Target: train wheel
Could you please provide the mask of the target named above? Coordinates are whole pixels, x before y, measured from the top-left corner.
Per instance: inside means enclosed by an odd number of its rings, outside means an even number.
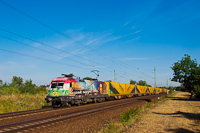
[[[105,102],[105,98],[102,98],[102,102]]]
[[[94,103],[97,103],[97,99],[95,97],[93,100]]]
[[[71,107],[71,104],[70,103],[66,103],[67,108],[68,107]]]
[[[99,97],[97,101],[100,103],[102,102],[102,99],[100,98]]]

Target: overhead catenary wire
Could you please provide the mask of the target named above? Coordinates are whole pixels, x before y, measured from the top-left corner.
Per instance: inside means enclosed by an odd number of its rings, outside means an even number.
[[[86,67],[83,67],[77,66],[70,64],[66,63],[53,60],[39,57],[34,56],[22,53],[16,52],[9,50],[0,48],[0,51],[8,52],[9,53],[18,55],[31,58],[44,61],[51,62],[56,62],[63,65],[67,65],[73,67],[79,68],[91,71],[92,70],[94,70]],[[109,74],[110,76],[110,73],[104,72],[105,73]]]
[[[0,48],[1,51],[8,52],[10,53],[19,55],[32,58],[45,61],[54,62],[58,62],[58,63],[70,66],[74,67],[78,67],[80,66],[76,66],[71,64],[55,61],[50,59],[47,59],[43,58],[30,55],[22,53],[16,52],[13,51]],[[84,68],[84,69],[88,69],[89,68]],[[82,66],[82,68],[83,68],[83,67]],[[90,70],[91,69],[89,69],[89,70]]]
[[[11,38],[0,35],[0,37],[6,39],[17,43],[23,45],[30,47],[35,49],[49,54],[54,54],[52,55],[63,57],[63,56],[58,55],[54,53],[50,52],[46,50],[41,49],[36,47],[34,47],[28,44],[18,41],[14,39],[11,39]],[[44,44],[40,42],[29,38],[18,34],[4,29],[2,28],[0,28],[0,30],[1,30],[8,33],[15,35],[19,37],[24,38],[31,41],[38,43],[42,45],[44,45]],[[46,47],[46,45],[53,49],[56,49],[56,48],[55,47],[51,47],[50,45],[45,44]],[[67,58],[68,59],[72,61],[80,63],[78,62],[79,61],[75,61],[71,59]],[[107,66],[107,68],[114,69],[111,67]],[[64,52],[66,51],[62,50],[60,51]],[[101,65],[103,64],[97,63]],[[90,67],[86,67],[84,68],[88,68]],[[59,49],[57,49],[57,50],[61,50]],[[81,63],[79,64],[81,64],[84,65]]]
[[[53,55],[64,58],[65,60],[66,58],[65,56],[58,55],[52,52],[50,52],[46,50],[35,47],[25,43],[18,41],[14,39],[11,39],[11,38],[0,35],[0,37],[6,39],[17,43],[21,45],[27,46],[40,51],[48,54]],[[67,59],[71,61],[79,63],[83,65],[85,64],[81,63],[78,61],[72,60],[74,59],[67,58]]]
[[[77,41],[77,40],[62,32],[56,29],[49,25],[48,25],[41,21],[35,18],[19,9],[18,9],[11,5],[7,3],[2,0],[0,0],[1,3],[10,8],[25,16],[47,28],[59,34],[60,35],[65,37],[69,39],[75,43],[82,46],[83,47],[88,49],[95,53],[96,53],[114,62],[121,70],[122,72],[122,69],[118,66],[121,65],[122,65],[132,70],[133,68],[132,66],[126,64],[119,61],[108,56],[97,50],[90,47],[79,41]],[[143,74],[147,76],[152,78],[152,77],[148,75],[143,72],[140,72]],[[84,58],[80,56],[80,58],[82,58],[86,60],[88,59],[86,58]],[[90,60],[92,62],[97,63],[99,62],[97,62]],[[137,68],[134,68],[135,69],[137,70]],[[67,51],[62,51],[65,52]],[[73,55],[76,56],[78,55]],[[111,69],[113,69],[112,67]]]
[[[92,60],[90,60],[81,56],[76,55],[68,52],[61,49],[59,49],[57,48],[46,44],[35,40],[24,36],[18,34],[4,29],[2,28],[0,28],[0,30],[2,30],[3,31],[17,36],[28,40],[42,45],[55,50],[55,49],[62,52],[66,53],[70,55],[77,56],[75,57],[81,58],[85,60],[87,60],[97,64],[102,65],[100,63]]]
[[[79,57],[97,64],[101,65],[103,65],[98,62],[94,61],[93,61],[90,59],[84,58],[80,56],[72,54],[64,50],[59,49],[55,47],[49,45],[33,39],[26,37],[22,35],[20,35],[11,31],[5,30],[7,29],[0,28],[0,30],[1,30],[3,31],[19,37],[23,38],[36,43],[40,44],[44,46],[46,46],[55,50],[55,49],[57,50],[65,53],[65,52],[69,54],[70,55]],[[5,39],[13,41],[18,43],[22,45],[28,46],[38,50],[46,53],[51,54],[58,56],[59,55],[54,54],[56,53],[49,52],[45,50],[35,47],[32,46],[28,44],[23,43],[13,39],[0,35],[0,37],[5,38]],[[125,73],[125,71],[123,71],[123,69],[119,66],[117,67],[121,68],[119,69]],[[72,61],[76,62],[78,61],[74,61],[73,59],[70,59],[66,57],[68,59]],[[112,67],[106,66],[108,68],[113,69]],[[82,64],[81,62],[80,64]]]
[[[133,69],[133,67],[121,62],[115,59],[113,59],[110,57],[95,49],[90,47],[79,41],[77,41],[77,40],[62,32],[43,22],[26,13],[19,9],[7,3],[2,0],[0,0],[1,3],[10,8],[21,14],[34,21],[51,30],[69,39],[75,43],[82,46],[83,47],[88,48],[86,49],[92,50],[92,52],[98,53],[100,55],[110,60],[115,62],[117,65],[117,63],[124,66],[129,68],[132,69]],[[140,72],[146,75],[147,76],[152,78],[152,77],[148,75],[143,72]],[[138,69],[136,68],[135,68],[136,70]]]

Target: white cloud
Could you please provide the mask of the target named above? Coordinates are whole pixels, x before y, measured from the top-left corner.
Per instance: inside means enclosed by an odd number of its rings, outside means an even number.
[[[150,58],[120,58],[122,59],[118,59],[123,61],[134,60],[146,60]]]
[[[125,23],[120,27],[123,27],[129,24],[131,22],[127,22]]]
[[[135,29],[135,26],[134,26],[130,29]]]
[[[13,65],[17,65],[17,62],[9,61],[6,63]]]
[[[135,34],[141,32],[143,30],[139,30],[135,32],[133,33]]]

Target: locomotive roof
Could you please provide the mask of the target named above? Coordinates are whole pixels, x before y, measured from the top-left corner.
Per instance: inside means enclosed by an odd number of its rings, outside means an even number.
[[[74,80],[74,78],[70,77],[56,77],[58,78],[54,78],[53,81],[63,81],[70,80]]]

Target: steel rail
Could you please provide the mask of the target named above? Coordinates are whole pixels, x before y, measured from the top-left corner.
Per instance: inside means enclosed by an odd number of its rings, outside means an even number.
[[[62,121],[68,119],[74,118],[85,115],[102,111],[107,110],[112,108],[116,108],[120,106],[120,107],[135,103],[135,102],[142,101],[147,101],[147,99],[143,98],[145,99],[136,99],[129,101],[127,101],[123,103],[117,103],[114,105],[108,105],[101,107],[93,109],[89,109],[79,110],[79,111],[62,114],[51,116],[34,119],[24,121],[2,125],[0,127],[0,132],[18,132],[24,130],[25,130],[36,127],[43,125],[51,124],[57,122]],[[150,97],[151,100],[161,96],[160,94],[158,95],[152,95],[152,97]]]
[[[3,119],[15,116],[24,115],[35,113],[44,112],[44,111],[48,111],[52,110],[52,107],[46,107],[48,108],[43,108],[31,110],[21,111],[6,113],[1,113],[0,115],[0,119]]]

